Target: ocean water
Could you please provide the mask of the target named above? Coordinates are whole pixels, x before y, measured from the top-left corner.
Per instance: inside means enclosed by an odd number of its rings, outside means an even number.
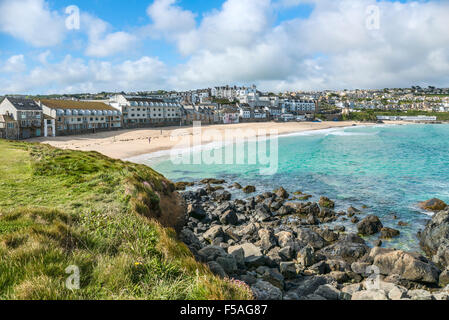
[[[271,191],[281,186],[290,192],[300,191],[314,196],[311,201],[317,201],[322,194],[336,201],[337,210],[345,210],[351,205],[360,208],[365,205],[364,214],[377,214],[385,226],[396,228],[402,232],[400,237],[390,241],[384,241],[384,246],[419,251],[419,246],[416,234],[430,218],[429,213],[424,212],[417,207],[417,202],[436,197],[449,203],[449,125],[381,125],[372,127],[357,127],[333,129],[287,135],[278,139],[278,169],[273,175],[261,175],[259,170],[262,165],[238,164],[175,164],[166,155],[138,157],[133,161],[144,162],[174,181],[195,181],[205,178],[225,178],[229,183],[238,182],[242,185],[256,185],[258,192]],[[213,155],[217,152],[224,153],[223,148],[208,146],[194,152]],[[354,232],[357,228],[350,222],[337,221]],[[408,227],[397,227],[398,220],[409,223]],[[245,198],[249,197],[239,192],[234,192],[236,197]],[[379,237],[378,235],[366,239],[370,244]],[[269,146],[276,146],[269,140]]]

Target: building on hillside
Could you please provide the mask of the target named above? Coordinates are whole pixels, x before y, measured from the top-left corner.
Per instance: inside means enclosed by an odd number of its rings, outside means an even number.
[[[283,109],[280,107],[265,107],[265,111],[268,113],[271,118],[277,118],[281,116],[283,112]]]
[[[50,129],[53,136],[59,136],[110,130],[119,129],[122,127],[122,117],[120,112],[112,107],[102,102],[66,100],[55,100],[43,99],[38,102],[42,108],[45,116],[45,131],[47,135]]]
[[[145,127],[171,125],[180,125],[182,118],[182,106],[177,102],[164,100],[160,98],[146,97],[134,97],[122,95],[115,95],[110,100],[110,105],[118,110],[122,113],[124,127],[130,128],[139,127]]]
[[[42,136],[43,128],[43,113],[41,108],[34,100],[21,98],[5,97],[0,104],[1,125],[2,129],[2,136],[8,137],[10,139],[19,140]]]
[[[238,108],[239,110],[240,118],[244,121],[248,121],[252,119],[253,118],[252,109],[248,104],[247,104],[241,103],[243,104],[239,104]]]
[[[221,122],[225,124],[236,124],[240,122],[240,113],[238,109],[237,108],[233,108],[228,106],[224,108],[219,111]]]
[[[304,114],[315,113],[317,112],[317,104],[315,101],[311,100],[289,99],[287,99],[281,104],[284,111],[290,113],[298,115]]]
[[[264,109],[266,108],[254,108],[253,115],[254,120],[257,121],[264,121],[268,120],[268,112]]]

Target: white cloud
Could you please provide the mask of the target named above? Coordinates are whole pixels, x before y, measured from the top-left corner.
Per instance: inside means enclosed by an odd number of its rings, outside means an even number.
[[[121,31],[110,33],[106,32],[111,28],[109,24],[102,20],[89,14],[83,14],[81,18],[81,23],[83,30],[88,34],[88,44],[85,53],[87,56],[98,57],[105,57],[130,50],[137,43],[137,37],[129,33]]]
[[[64,38],[65,29],[64,18],[56,12],[50,10],[47,3],[43,0],[0,0],[0,31],[9,34],[14,37],[21,39],[37,47],[53,46],[59,44]]]
[[[165,78],[167,74],[166,66],[158,59],[145,56],[137,60],[129,60],[115,64],[93,60],[89,61],[82,59],[78,59],[68,55],[62,61],[52,64],[37,67],[33,69],[27,74],[22,74],[18,75],[12,79],[0,79],[1,94],[10,93],[67,93],[86,92],[109,91],[113,90],[120,91],[127,91],[157,89],[167,82]]]
[[[368,0],[276,0],[227,0],[220,8],[205,14],[195,22],[195,13],[184,9],[174,0],[155,0],[148,8],[147,12],[153,23],[146,29],[153,37],[160,36],[175,44],[179,52],[186,57],[186,62],[168,67],[157,58],[145,57],[120,63],[78,60],[73,58],[54,64],[45,64],[29,73],[1,80],[0,86],[18,92],[50,90],[60,91],[138,90],[162,88],[184,89],[234,83],[256,84],[263,89],[274,91],[297,89],[376,88],[418,85],[449,86],[449,34],[446,21],[449,14],[449,3],[441,1],[396,2]],[[109,24],[85,13],[82,17],[82,32],[88,35],[88,46],[84,54],[95,57],[103,57],[132,49],[141,36],[123,32],[114,32]],[[279,7],[292,7],[306,3],[313,4],[314,9],[309,17],[293,19],[279,23],[275,18]],[[376,4],[380,10],[380,29],[371,31],[366,27],[367,7]]]
[[[185,10],[176,5],[177,0],[155,0],[147,9],[147,14],[152,19],[153,23],[149,31],[154,33],[163,32],[165,36],[170,37],[175,36],[179,36],[190,31],[195,28],[195,16],[191,11]]]
[[[26,71],[26,67],[24,55],[14,55],[9,58],[1,68],[0,70],[3,72],[10,73],[18,73]]]
[[[330,0],[284,1],[283,5],[292,6],[307,3],[314,4],[315,8],[310,17],[285,21],[276,26],[272,21],[273,8],[280,3],[250,0],[228,0],[220,10],[205,16],[198,27],[177,43],[180,52],[191,56],[188,62],[179,68],[172,79],[175,86],[186,88],[196,85],[206,86],[235,82],[256,83],[266,90],[352,88],[371,88],[391,86],[409,86],[415,84],[432,84],[442,86],[448,86],[449,40],[446,18],[449,14],[449,4],[445,2],[417,2],[405,3],[369,0],[346,0],[336,1]],[[380,9],[380,30],[371,30],[366,27],[367,7],[375,4]]]

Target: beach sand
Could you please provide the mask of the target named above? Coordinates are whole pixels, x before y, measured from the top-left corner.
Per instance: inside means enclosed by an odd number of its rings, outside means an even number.
[[[198,134],[193,135],[195,129],[191,126],[189,127],[174,127],[152,128],[125,130],[104,132],[92,134],[58,137],[37,138],[29,140],[32,142],[38,142],[48,144],[62,149],[66,149],[88,151],[96,151],[115,159],[126,159],[145,154],[149,154],[159,151],[180,147],[180,141],[171,137],[176,134],[175,130],[184,130],[178,133],[185,141],[187,137],[193,145],[193,139],[198,138]],[[245,138],[253,138],[262,134],[261,130],[266,130],[269,135],[271,130],[275,130],[277,134],[282,135],[313,130],[320,130],[333,128],[348,127],[356,125],[375,125],[373,124],[360,123],[349,121],[341,122],[293,122],[281,123],[273,122],[251,123],[244,123],[229,125],[214,125],[202,126],[201,128],[203,139],[206,132],[210,132],[212,136],[202,140],[200,144],[204,144],[224,139],[226,130],[235,130],[235,132],[246,132]],[[404,122],[388,122],[388,124],[404,124]],[[151,136],[151,143],[148,141]]]

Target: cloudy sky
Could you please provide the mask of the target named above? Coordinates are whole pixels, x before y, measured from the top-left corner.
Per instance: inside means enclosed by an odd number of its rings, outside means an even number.
[[[33,94],[172,89],[179,90],[209,87],[226,84],[257,84],[260,89],[272,91],[402,87],[414,85],[449,87],[449,1],[339,0],[97,0],[0,0],[0,94],[26,93]]]

